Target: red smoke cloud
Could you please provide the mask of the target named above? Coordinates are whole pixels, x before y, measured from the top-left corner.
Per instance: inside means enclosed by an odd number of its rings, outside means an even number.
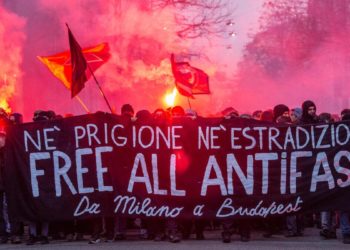
[[[152,111],[159,107],[164,107],[163,99],[165,92],[174,88],[174,82],[171,71],[169,58],[171,53],[180,54],[197,54],[202,56],[184,59],[191,60],[191,64],[206,71],[212,78],[215,74],[216,66],[205,55],[205,49],[195,50],[196,40],[191,40],[180,39],[176,33],[177,27],[173,7],[168,7],[155,11],[150,11],[146,0],[109,0],[103,1],[87,0],[83,1],[57,0],[39,0],[27,1],[14,0],[3,2],[5,8],[28,22],[23,28],[23,34],[27,34],[27,40],[23,47],[22,55],[24,60],[20,70],[25,76],[21,97],[13,107],[13,111],[24,113],[25,120],[30,122],[33,112],[38,109],[53,110],[59,114],[71,113],[76,114],[83,114],[84,110],[77,101],[69,98],[69,93],[57,79],[37,60],[36,56],[51,55],[68,49],[68,41],[65,23],[69,24],[76,38],[83,48],[103,42],[109,42],[112,58],[96,72],[96,76],[112,106],[118,112],[123,103],[131,103],[136,110],[145,109]],[[81,93],[80,97],[92,112],[100,110],[109,111],[93,80],[90,79]],[[222,101],[219,97],[204,96],[197,99],[190,104],[201,113],[215,112],[216,99]],[[188,106],[186,98],[177,97],[177,105]],[[215,89],[215,82],[213,77],[212,84]]]
[[[22,80],[22,72],[21,68],[22,58],[22,48],[25,37],[23,30],[25,22],[23,18],[21,18],[5,9],[0,5],[0,79],[0,107],[5,109],[8,112],[12,111],[10,106],[14,105],[16,108],[21,106],[16,106],[14,101],[21,94]]]
[[[148,109],[152,111],[163,104],[161,98],[166,90],[173,87],[173,81],[170,68],[169,56],[172,51],[177,52],[184,50],[188,47],[187,41],[180,41],[175,33],[175,24],[174,15],[170,7],[155,13],[151,12],[143,5],[144,1],[69,1],[53,0],[49,1],[43,0],[40,4],[40,11],[53,13],[59,20],[59,27],[61,35],[66,32],[64,24],[67,21],[82,47],[101,42],[109,42],[112,58],[95,73],[113,107],[118,111],[123,103],[130,103],[137,109]],[[81,97],[92,111],[107,110],[104,101],[98,93],[95,83],[91,79],[83,90]],[[63,50],[66,43],[66,37],[64,34],[61,40]],[[49,42],[45,49],[51,47]],[[60,98],[65,98],[64,93]]]

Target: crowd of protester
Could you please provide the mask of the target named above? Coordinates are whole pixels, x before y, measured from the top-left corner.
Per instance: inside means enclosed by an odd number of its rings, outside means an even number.
[[[49,244],[49,236],[53,239],[65,239],[69,241],[86,239],[86,235],[89,235],[89,243],[94,244],[104,241],[118,241],[127,239],[127,229],[137,227],[140,231],[140,239],[160,241],[165,240],[175,243],[188,238],[194,232],[197,240],[205,240],[205,229],[221,228],[222,242],[230,243],[233,232],[239,234],[241,241],[250,241],[251,230],[259,229],[264,231],[263,236],[268,238],[275,234],[284,233],[286,237],[302,237],[305,226],[313,226],[317,224],[320,229],[320,238],[325,239],[337,239],[336,228],[340,227],[343,243],[350,244],[350,234],[349,215],[347,211],[323,211],[317,214],[297,214],[251,221],[241,220],[234,221],[230,220],[218,221],[162,219],[135,219],[118,216],[111,218],[106,217],[86,220],[79,220],[60,222],[52,222],[38,221],[24,222],[12,221],[7,212],[6,196],[2,178],[2,174],[4,166],[3,151],[5,147],[6,132],[5,127],[10,124],[19,124],[23,122],[23,116],[18,113],[7,114],[4,110],[0,108],[0,243],[7,243],[20,244],[24,239],[24,227],[29,228],[29,236],[25,239],[28,246],[36,243]],[[350,109],[345,109],[339,114],[322,113],[318,115],[315,103],[307,99],[300,107],[291,108],[283,104],[276,105],[273,109],[263,111],[258,109],[251,114],[246,113],[241,114],[235,109],[231,107],[226,108],[218,115],[224,119],[233,119],[242,118],[282,124],[293,124],[298,125],[336,122],[343,120],[350,120]],[[178,117],[188,117],[192,119],[199,119],[198,114],[192,109],[184,110],[180,105],[166,110],[158,109],[152,113],[147,110],[140,110],[135,115],[133,107],[129,104],[124,104],[121,109],[121,116],[133,122],[144,121],[152,119],[160,123],[167,122]],[[62,119],[63,117],[52,111],[45,111],[39,110],[34,113],[33,122],[47,120]]]

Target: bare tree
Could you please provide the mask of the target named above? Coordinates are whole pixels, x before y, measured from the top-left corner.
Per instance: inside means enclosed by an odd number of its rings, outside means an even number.
[[[176,23],[178,26],[177,34],[180,38],[191,39],[201,37],[209,37],[215,35],[219,36],[226,35],[233,31],[233,8],[229,0],[150,0],[152,10],[156,11],[157,10],[169,7],[173,7],[175,14]]]
[[[260,19],[260,29],[265,30],[272,26],[282,25],[290,22],[297,19],[305,19],[307,14],[307,6],[308,0],[295,0],[291,1],[279,0],[271,0],[267,1],[263,4],[263,13]]]
[[[260,19],[260,31],[252,36],[252,41],[246,45],[244,55],[244,59],[240,65],[248,70],[253,66],[258,67],[272,77],[284,76],[294,70],[302,67],[314,50],[318,47],[322,40],[322,32],[316,27],[315,23],[309,14],[309,6],[307,0],[297,0],[293,1],[283,0],[276,0],[272,1],[266,1],[264,5],[264,11]]]
[[[247,84],[251,82],[255,82],[259,79],[268,79],[277,83],[285,83],[295,75],[304,73],[306,76],[311,72],[315,62],[320,60],[323,55],[324,68],[332,68],[334,77],[344,78],[346,74],[342,67],[348,67],[350,60],[350,49],[348,45],[350,41],[350,0],[296,0],[292,1],[288,0],[271,0],[265,2],[263,14],[260,19],[260,27],[259,31],[251,36],[251,41],[246,45],[242,61],[239,64],[239,68],[237,76],[241,84]]]

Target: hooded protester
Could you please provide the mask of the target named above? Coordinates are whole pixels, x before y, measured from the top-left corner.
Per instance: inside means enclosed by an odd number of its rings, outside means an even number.
[[[350,244],[350,214],[348,210],[341,210],[339,214],[339,216],[340,228],[342,233],[343,239],[343,243],[346,244]],[[345,109],[341,112],[342,120],[342,121],[346,121],[350,119],[350,109]]]
[[[155,122],[159,125],[165,125],[169,122],[170,118],[170,113],[162,109],[158,108],[153,112],[152,116]]]
[[[4,206],[3,199],[4,201],[5,191],[3,177],[3,170],[5,166],[4,157],[4,150],[6,138],[6,134],[5,129],[2,125],[0,128],[0,242],[5,244],[8,240],[8,235],[6,231],[6,222],[4,216]]]
[[[37,221],[29,221],[29,237],[26,243],[28,245],[34,245],[39,240],[41,244],[49,244],[48,236],[49,230],[49,223],[46,221],[41,221],[43,222]],[[33,115],[33,118],[32,118],[34,122],[46,121],[50,120],[49,112],[40,110],[36,110]],[[42,229],[41,230],[40,235],[38,233],[38,228]]]
[[[316,110],[316,106],[314,102],[310,100],[307,100],[302,103],[302,116],[300,120],[299,124],[304,125],[311,124],[315,124],[319,123],[319,120],[316,114],[317,108]],[[301,217],[303,221],[307,224],[309,223],[310,225],[314,223],[314,215],[311,213],[307,213],[303,214],[300,214]],[[301,228],[300,231],[301,233],[303,230],[303,228]]]
[[[286,226],[287,230],[286,237],[293,237],[300,236],[302,235],[300,223],[300,218],[299,220],[298,215],[292,214],[293,215],[288,215],[285,217],[286,221]],[[293,123],[292,118],[286,115],[281,115],[276,118],[276,123],[280,124],[289,125]],[[268,224],[272,225],[273,226],[273,223],[278,224],[280,220],[272,218],[268,218],[267,220]],[[268,229],[271,232],[267,232],[264,236],[272,236],[268,233],[272,234],[273,232],[273,227]]]
[[[9,119],[12,123],[13,124],[22,124],[23,122],[23,118],[22,114],[18,113],[13,113],[9,115]]]
[[[134,121],[135,119],[134,115],[134,111],[133,107],[129,104],[124,104],[121,108],[121,115],[122,119],[128,122]]]
[[[185,116],[185,112],[183,108],[180,106],[176,106],[171,109],[171,114],[173,118],[176,117],[183,117]]]
[[[1,243],[5,243],[7,242],[9,238],[8,236],[10,236],[11,242],[13,244],[18,244],[22,242],[21,239],[21,232],[22,226],[20,222],[15,220],[11,217],[9,215],[7,209],[1,209],[3,215],[5,215],[4,218],[6,218],[5,223],[9,225],[10,229],[10,235],[7,235],[7,233],[3,234],[2,231],[3,228],[1,224],[1,233],[2,237],[1,239]],[[4,122],[3,119],[0,123],[0,154],[1,154],[0,158],[2,157],[3,159],[3,149],[5,145],[6,135],[5,127],[11,124],[19,124],[23,123],[23,117],[21,114],[17,113],[13,113],[8,116]],[[6,166],[1,166],[0,169],[1,169],[0,174],[0,180],[1,184],[0,185],[2,189],[4,188],[2,182],[3,182],[2,177],[3,171],[2,173],[2,168]],[[1,200],[6,202],[7,204],[7,199],[6,194]],[[0,163],[0,164],[4,164],[4,162]],[[4,208],[4,204],[0,204],[3,206]]]
[[[273,118],[274,114],[273,115],[273,110],[270,109],[268,110],[263,111],[262,116],[261,114],[261,118],[260,120],[262,121],[273,122]]]
[[[150,121],[152,118],[152,114],[147,110],[141,110],[136,113],[136,117],[137,121]]]
[[[280,105],[276,105],[273,110],[274,117],[273,121],[276,122],[277,119],[281,116],[289,117],[289,110],[288,106],[287,106],[283,104],[278,104]]]
[[[342,121],[349,120],[350,120],[350,109],[343,109],[341,112],[341,119]]]
[[[319,121],[325,123],[330,123],[334,122],[334,119],[333,119],[331,114],[329,113],[321,113],[318,118],[319,118]]]
[[[300,123],[303,124],[313,124],[318,123],[318,118],[316,114],[316,106],[313,101],[309,100],[307,100],[303,102],[302,107],[302,116],[300,120]]]
[[[128,218],[117,215],[115,215],[113,221],[114,221],[113,238],[114,241],[119,241],[124,240],[126,239],[127,225]],[[109,232],[103,232],[103,226],[104,222],[102,221],[106,221],[106,218],[104,218],[100,221],[96,221],[96,222],[93,234],[89,242],[89,244],[93,244],[100,243],[102,237],[105,233],[109,234]],[[138,118],[134,117],[135,114],[134,109],[132,105],[127,103],[128,104],[123,104],[121,108],[121,117],[127,124],[131,124],[132,123]],[[145,116],[147,116],[147,111],[143,111],[137,115],[140,117]]]
[[[321,227],[320,236],[324,239],[336,239],[337,237],[336,231],[337,225],[335,213],[335,211],[334,211],[324,210],[326,211],[321,211],[320,216],[321,223]],[[334,121],[331,114],[329,113],[321,113],[318,118],[320,123],[330,123],[334,122]]]

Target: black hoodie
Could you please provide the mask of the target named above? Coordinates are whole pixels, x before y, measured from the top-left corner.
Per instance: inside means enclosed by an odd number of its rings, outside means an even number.
[[[304,101],[302,105],[302,116],[300,120],[300,123],[303,124],[313,124],[318,123],[318,117],[316,115],[314,116],[309,115],[308,112],[309,107],[315,107],[315,112],[316,110],[316,106],[313,101],[309,100],[305,101]]]

